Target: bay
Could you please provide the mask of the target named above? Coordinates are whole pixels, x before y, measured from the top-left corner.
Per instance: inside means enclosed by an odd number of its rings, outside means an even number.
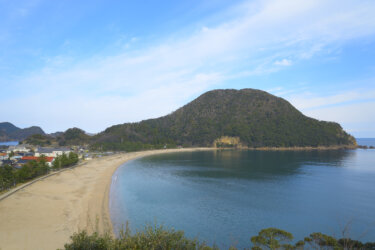
[[[19,144],[19,142],[17,141],[9,141],[7,142],[0,142],[0,146],[15,146]]]
[[[366,146],[370,147],[371,146],[375,147],[375,138],[356,138],[357,144],[359,145]]]
[[[250,246],[250,237],[256,235],[262,228],[275,227],[290,231],[298,241],[313,232],[321,232],[338,237],[342,237],[342,230],[347,226],[346,236],[363,241],[375,241],[375,150],[358,150],[274,152],[268,151],[238,151],[234,150],[174,153],[151,156],[131,161],[118,168],[112,179],[110,198],[110,213],[116,233],[128,220],[133,231],[140,230],[147,224],[162,224],[167,227],[182,230],[190,237],[197,237],[211,244],[215,242],[221,248],[226,248],[231,245],[241,248]]]

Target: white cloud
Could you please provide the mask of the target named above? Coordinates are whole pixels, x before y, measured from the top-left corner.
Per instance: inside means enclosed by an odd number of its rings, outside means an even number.
[[[340,123],[345,130],[357,137],[375,137],[375,132],[373,124],[375,124],[375,89],[356,89],[323,95],[321,93],[307,92],[297,88],[295,91],[289,92],[285,90],[284,94],[281,95],[290,102],[294,106],[307,116],[315,118],[319,120],[332,121]],[[284,92],[284,88],[275,88],[272,91]]]
[[[274,72],[285,66],[291,66],[309,58],[330,46],[335,46],[348,40],[375,34],[375,1],[307,0],[303,1],[295,0],[284,1],[268,0],[259,0],[243,3],[227,21],[210,27],[207,25],[193,33],[182,37],[171,36],[156,44],[146,47],[122,51],[116,55],[108,56],[99,54],[82,60],[61,55],[49,59],[44,68],[27,75],[20,76],[13,80],[0,80],[1,84],[12,84],[13,92],[25,88],[37,90],[32,92],[21,93],[11,101],[22,103],[10,111],[3,112],[3,118],[24,121],[28,116],[30,123],[41,124],[50,131],[57,129],[62,130],[72,126],[72,121],[77,121],[75,125],[92,132],[103,130],[107,125],[131,121],[135,121],[168,113],[204,91],[214,88],[225,81],[235,78],[243,78],[250,75]],[[325,102],[329,104],[347,96],[336,96],[331,100],[315,99],[308,102],[295,98],[294,102],[304,109],[314,107],[314,102]],[[24,106],[32,105],[39,115],[30,115]],[[0,101],[0,105],[5,106],[10,101],[5,95]],[[63,120],[56,114],[56,110],[64,111],[65,116]],[[129,42],[133,44],[138,43],[136,38]],[[238,73],[238,68],[247,69]],[[129,48],[127,40],[124,47]]]
[[[278,66],[290,66],[292,65],[292,61],[287,59],[283,59],[279,61],[274,62],[276,63],[273,63]]]
[[[311,110],[324,107],[335,105],[341,105],[350,102],[356,102],[366,100],[370,100],[375,99],[375,90],[355,90],[347,91],[335,94],[323,96],[307,92],[295,94],[292,94],[287,97],[288,99],[293,105],[302,110]]]
[[[334,121],[340,123],[345,130],[352,134],[356,137],[375,137],[374,125],[375,123],[375,101],[371,101],[367,102],[359,103],[354,103],[343,105],[331,107],[324,107],[305,111],[304,114],[321,120]]]

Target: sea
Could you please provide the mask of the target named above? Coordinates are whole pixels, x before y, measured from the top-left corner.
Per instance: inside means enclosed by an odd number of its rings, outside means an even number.
[[[19,142],[17,141],[9,141],[7,142],[0,142],[0,146],[15,146],[19,144]]]
[[[375,138],[356,138],[357,144],[362,146],[366,146],[370,147],[371,146],[375,147]]]
[[[119,167],[113,176],[110,194],[110,213],[116,234],[128,221],[132,232],[140,231],[147,225],[162,225],[167,228],[184,231],[187,236],[216,245],[223,249],[233,246],[240,248],[251,247],[250,237],[256,235],[261,229],[275,227],[291,232],[294,236],[294,243],[314,232],[321,232],[338,238],[347,237],[363,241],[375,241],[375,150],[368,149],[350,150],[304,151],[268,151],[226,150],[195,152],[181,152],[156,155],[133,160]]]

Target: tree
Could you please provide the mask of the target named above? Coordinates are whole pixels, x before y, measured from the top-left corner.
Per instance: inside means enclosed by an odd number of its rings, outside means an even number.
[[[55,157],[54,161],[52,164],[52,168],[55,169],[59,169],[65,167],[67,167],[73,165],[77,163],[79,159],[78,160],[78,155],[72,152],[70,152],[67,156],[64,152],[62,155]]]
[[[1,179],[0,181],[2,186],[1,187],[2,190],[8,189],[16,184],[16,181],[14,172],[12,167],[8,165],[3,165],[5,166],[0,167],[0,173]]]
[[[61,164],[61,160],[59,156],[57,158],[56,156],[52,164],[52,168],[56,170],[61,168],[62,167]]]
[[[65,153],[64,152],[61,156],[60,160],[61,162],[61,166],[64,167],[69,165],[69,159]]]
[[[285,249],[290,249],[294,248],[289,244],[285,244],[287,243],[282,244],[282,242],[287,242],[293,239],[293,235],[290,233],[286,231],[280,229],[274,228],[268,228],[260,231],[257,236],[251,237],[251,241],[254,245],[255,246],[251,249],[257,250],[266,248],[273,249],[277,249],[282,247]]]
[[[32,169],[32,165],[30,164],[24,164],[17,172],[17,182],[22,183],[20,182],[24,182],[30,179],[32,179],[32,174],[33,176]]]
[[[310,234],[310,237],[307,237],[303,240],[307,243],[310,244],[311,247],[315,249],[329,248],[330,249],[342,249],[342,248],[339,243],[334,237],[326,235],[322,233],[319,232],[317,233],[318,232]]]
[[[69,165],[72,165],[78,162],[78,155],[72,152],[70,152],[68,156],[69,160]]]

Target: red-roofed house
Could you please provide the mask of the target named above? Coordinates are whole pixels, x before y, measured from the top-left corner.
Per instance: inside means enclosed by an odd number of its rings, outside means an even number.
[[[41,160],[41,157],[29,156],[23,156],[21,159],[21,160],[32,161],[32,160],[39,161]],[[44,157],[44,158],[46,161],[49,167],[50,166],[51,168],[52,164],[53,160],[54,162],[54,157]]]
[[[0,153],[0,160],[4,160],[8,159],[8,154],[6,153]]]

